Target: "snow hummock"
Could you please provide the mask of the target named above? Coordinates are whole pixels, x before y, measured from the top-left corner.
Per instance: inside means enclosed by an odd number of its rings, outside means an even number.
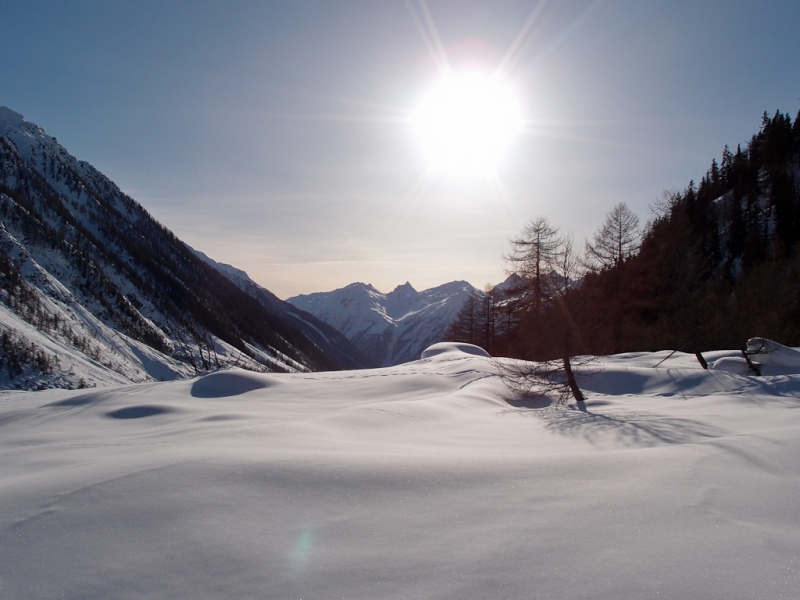
[[[800,372],[800,351],[784,346],[773,341],[762,338],[753,338],[748,341],[747,350],[753,353],[753,359],[761,365],[762,369],[765,368],[772,374],[790,374]]]
[[[265,375],[239,369],[227,371],[220,371],[203,376],[196,380],[191,387],[191,396],[205,398],[224,398],[241,395],[255,390],[264,389],[270,386],[270,379]]]
[[[800,351],[784,346],[773,341],[758,337],[748,340],[747,347],[747,352],[751,361],[760,369],[762,375],[775,375],[792,374],[800,372]],[[742,354],[729,355],[725,353],[717,359],[714,353],[706,353],[710,369],[726,371],[744,375],[749,374],[751,370],[745,358]]]
[[[375,370],[261,375],[233,368],[194,379],[76,391],[0,392],[0,598],[515,598],[711,598],[797,598],[800,591],[800,460],[800,370],[758,377],[700,368],[693,356],[679,353],[632,353],[602,358],[580,382],[588,397],[583,411],[572,405],[532,409],[509,397],[497,371],[503,361],[457,343],[429,347],[423,360]],[[770,355],[782,361],[797,351],[777,345]],[[714,361],[738,356],[733,351],[712,353]]]
[[[421,359],[431,358],[435,356],[446,354],[450,355],[464,353],[477,356],[490,357],[490,355],[482,348],[476,345],[462,342],[441,342],[430,346],[422,352]]]

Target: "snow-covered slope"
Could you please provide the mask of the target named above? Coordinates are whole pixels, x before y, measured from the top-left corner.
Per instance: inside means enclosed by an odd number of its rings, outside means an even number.
[[[443,340],[444,333],[471,293],[481,293],[465,281],[454,281],[419,293],[407,282],[386,295],[368,284],[357,283],[329,292],[322,292],[288,298],[288,302],[320,319],[340,331],[365,354],[373,358],[377,365],[389,366],[417,359],[423,349],[432,344]]]
[[[492,358],[440,345],[418,361],[385,369],[302,374],[257,374],[234,369],[187,381],[134,385],[90,391],[0,392],[0,598],[192,598],[336,598],[359,599],[534,598],[604,599],[643,598],[731,600],[800,597],[800,374],[799,353],[779,347],[773,354],[777,375],[763,356],[764,378],[699,367],[693,356],[639,353],[606,358],[601,369],[581,382],[589,398],[583,411],[572,405],[533,409],[509,400]],[[737,358],[738,352],[708,353],[712,365]]]
[[[246,272],[230,265],[216,262],[200,251],[191,250],[203,260],[223,274],[239,288],[258,301],[267,310],[277,315],[323,347],[326,355],[336,362],[346,367],[368,367],[373,365],[373,361],[363,353],[339,331],[311,314],[298,308],[286,301],[281,300],[271,292],[251,279]]]
[[[0,346],[0,387],[79,386],[173,378],[231,364],[259,370],[296,371],[358,367],[366,364],[347,354],[346,343],[306,320],[311,320],[259,287],[256,294],[242,288],[240,272],[222,270],[207,264],[94,167],[73,157],[56,140],[15,112],[0,106]]]

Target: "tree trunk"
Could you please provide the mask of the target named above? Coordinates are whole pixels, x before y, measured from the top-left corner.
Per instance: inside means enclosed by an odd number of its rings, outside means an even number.
[[[744,344],[740,348],[742,355],[745,359],[749,369],[757,376],[761,376],[761,371],[760,366],[756,364],[751,360],[749,355]]]
[[[563,364],[569,387],[575,400],[580,403],[585,402],[585,398],[578,385],[571,367],[569,352],[565,351],[563,358]]]
[[[700,351],[695,351],[695,355],[702,368],[706,370],[708,369],[708,364],[707,362]]]

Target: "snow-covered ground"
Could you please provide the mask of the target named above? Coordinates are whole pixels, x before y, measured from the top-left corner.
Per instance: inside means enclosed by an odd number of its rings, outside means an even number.
[[[476,598],[799,598],[800,589],[800,352],[781,347],[762,378],[747,376],[734,352],[708,353],[712,369],[704,372],[691,355],[625,354],[605,359],[603,369],[581,382],[588,398],[585,409],[509,402],[494,360],[450,346],[412,363],[377,370],[276,375],[233,370],[217,372],[198,379],[73,391],[7,392],[0,393],[0,598],[266,598],[273,599]]]

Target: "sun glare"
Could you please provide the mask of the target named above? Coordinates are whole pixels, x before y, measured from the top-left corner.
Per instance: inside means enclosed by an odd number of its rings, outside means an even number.
[[[424,95],[413,116],[413,127],[423,151],[435,172],[456,176],[487,176],[492,174],[505,154],[512,140],[522,127],[522,116],[519,101],[511,86],[496,76],[478,72],[456,72],[445,75]]]

